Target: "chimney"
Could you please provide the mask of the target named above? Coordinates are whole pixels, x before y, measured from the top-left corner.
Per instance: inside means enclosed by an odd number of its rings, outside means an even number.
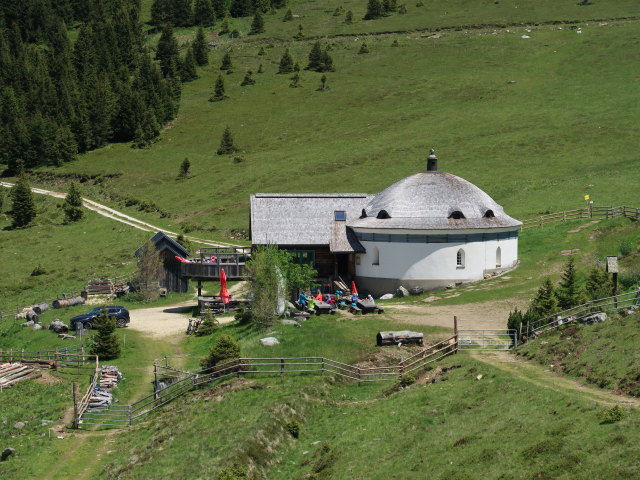
[[[430,155],[428,156],[427,163],[427,171],[437,171],[438,169],[438,160],[435,154],[435,149],[432,148],[430,151]]]

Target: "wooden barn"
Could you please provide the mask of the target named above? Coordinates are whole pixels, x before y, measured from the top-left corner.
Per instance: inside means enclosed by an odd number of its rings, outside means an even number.
[[[312,265],[318,272],[320,277],[330,279],[335,278],[339,275],[346,279],[355,273],[355,253],[364,253],[364,249],[351,229],[347,225],[347,221],[357,219],[369,198],[368,194],[271,194],[259,193],[251,196],[250,202],[251,210],[251,237],[253,246],[274,244],[291,252],[299,263]]]
[[[178,256],[186,259],[190,254],[183,246],[160,230],[150,240],[155,246],[162,261],[163,268],[163,272],[159,281],[159,286],[167,289],[167,292],[175,292],[184,293],[188,291],[189,283],[189,278],[182,275],[181,269],[182,263],[174,257]],[[136,250],[135,255],[139,257],[142,247]]]

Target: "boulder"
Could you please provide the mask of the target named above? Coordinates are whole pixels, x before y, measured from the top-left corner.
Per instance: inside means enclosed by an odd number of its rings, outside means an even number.
[[[4,461],[10,456],[14,453],[15,449],[10,447],[6,448],[5,448],[0,455],[0,461]]]
[[[410,289],[410,294],[413,295],[419,295],[425,292],[423,288],[419,286],[415,286]]]
[[[603,312],[599,312],[601,313],[596,313],[588,316],[582,319],[582,323],[589,324],[593,324],[602,322],[607,320],[607,314]]]
[[[382,295],[380,298],[380,300],[386,300],[394,298],[394,295],[390,293],[389,293]]]
[[[286,325],[292,325],[300,327],[301,326],[300,323],[294,320],[281,320],[281,324]]]
[[[268,337],[260,339],[260,342],[265,346],[274,346],[280,343],[277,338],[273,337]]]
[[[32,327],[35,323],[35,322],[30,320],[30,321],[25,322],[21,324],[23,328],[24,327]]]
[[[401,286],[397,289],[396,293],[396,297],[408,297],[410,294],[408,290],[403,286]]]
[[[13,426],[13,428],[17,429],[21,429],[25,427],[26,424],[23,422],[16,422]]]
[[[32,328],[34,331],[39,330],[43,328],[42,325],[38,324],[34,324]]]
[[[453,289],[455,288],[455,284],[449,284],[444,288],[449,289]]]
[[[308,317],[296,315],[294,318],[295,321],[298,322],[305,322],[308,318]]]

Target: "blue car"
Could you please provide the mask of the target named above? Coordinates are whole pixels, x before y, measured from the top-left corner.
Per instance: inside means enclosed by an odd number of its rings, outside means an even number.
[[[78,324],[81,324],[83,329],[91,329],[93,326],[97,318],[102,314],[103,310],[106,310],[109,317],[115,319],[117,326],[121,328],[126,327],[130,320],[129,312],[123,306],[106,306],[102,307],[98,307],[94,308],[85,314],[76,316],[70,319],[70,327],[76,331]]]

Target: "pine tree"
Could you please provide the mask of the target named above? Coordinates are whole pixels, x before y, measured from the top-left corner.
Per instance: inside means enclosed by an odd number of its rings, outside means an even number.
[[[394,47],[399,47],[399,44],[397,39],[393,39],[395,40],[393,41],[391,46]]]
[[[366,13],[363,20],[369,20],[376,19],[381,17],[383,12],[382,7],[380,0],[368,0],[367,9]]]
[[[74,136],[69,126],[63,125],[58,128],[55,138],[55,145],[56,157],[53,162],[57,167],[65,163],[70,162],[76,159],[76,155],[78,151],[78,146]]]
[[[181,164],[180,166],[179,173],[179,177],[186,177],[190,176],[190,168],[191,164],[188,158],[185,158]]]
[[[29,225],[36,218],[36,209],[30,185],[25,175],[21,174],[16,183],[11,189],[9,194],[12,201],[12,207],[8,214],[12,219],[12,228],[19,228]]]
[[[301,78],[299,73],[297,72],[291,77],[292,83],[291,81],[290,87],[295,88],[297,88],[301,86]]]
[[[160,132],[160,128],[156,117],[152,110],[146,110],[143,115],[142,122],[136,129],[132,146],[136,148],[145,148],[151,145],[158,136]]]
[[[84,212],[82,208],[83,203],[81,193],[75,182],[71,182],[70,186],[63,204],[63,210],[65,214],[65,219],[67,223],[78,221],[83,217]]]
[[[195,25],[206,26],[210,26],[214,25],[215,21],[215,12],[210,0],[195,0],[193,17]]]
[[[196,36],[192,45],[195,61],[198,66],[204,66],[208,64],[208,47],[206,41],[204,30],[202,27],[199,27],[197,31]]]
[[[282,20],[283,22],[287,22],[293,20],[293,15],[291,9],[288,9],[285,14]]]
[[[320,71],[322,67],[322,50],[320,42],[316,41],[313,46],[308,56],[308,64],[306,68],[307,69],[316,71]]]
[[[557,292],[558,302],[560,309],[564,310],[572,308],[586,302],[586,295],[582,289],[578,284],[577,273],[575,266],[575,261],[573,257],[569,257],[564,269],[560,283]]]
[[[192,25],[192,13],[191,4],[192,0],[172,0],[171,17],[167,20],[178,26],[183,27],[187,26]]]
[[[180,76],[182,82],[186,82],[194,80],[198,78],[196,67],[196,62],[194,52],[192,48],[188,48],[184,59],[181,63]]]
[[[344,23],[347,24],[352,24],[353,20],[353,14],[351,10],[350,10],[346,12],[345,17]]]
[[[231,130],[229,126],[227,126],[224,131],[221,140],[219,149],[217,151],[217,155],[222,155],[234,153],[238,150],[234,143],[233,136]]]
[[[401,4],[398,9],[398,13],[401,14],[405,14],[407,13],[407,9],[405,4]]]
[[[220,74],[216,80],[214,89],[214,93],[209,100],[210,102],[223,100],[227,98],[225,94],[225,86],[223,77]]]
[[[591,270],[587,278],[586,285],[586,290],[589,298],[594,300],[611,296],[613,288],[613,284],[608,274],[604,269],[597,266],[594,266]]]
[[[153,25],[162,25],[170,21],[171,11],[171,5],[170,0],[154,0],[151,6],[151,19],[150,23]]]
[[[358,54],[368,54],[369,52],[369,50],[366,43],[363,42],[358,52]]]
[[[169,25],[164,25],[160,38],[158,42],[155,57],[160,63],[161,70],[164,76],[174,76],[170,74],[176,69],[179,62],[179,50],[177,41],[173,33],[173,28]]]
[[[223,19],[219,33],[220,34],[228,34],[230,31],[230,27],[229,20],[227,16],[226,15]]]
[[[231,72],[233,67],[230,52],[226,52],[222,59],[220,70]]]
[[[322,91],[328,90],[327,83],[327,78],[325,74],[323,74],[320,79],[321,83],[321,85],[319,89],[317,90]]]
[[[204,358],[200,362],[203,369],[211,368],[220,363],[222,363],[239,358],[241,353],[240,345],[234,338],[227,334],[220,334],[217,338],[208,355]]]
[[[260,73],[258,74],[264,73],[263,65],[261,64],[260,63],[257,71],[257,73]]]
[[[121,348],[116,333],[116,322],[114,318],[110,318],[105,309],[95,322],[94,326],[97,330],[97,334],[93,338],[93,343],[91,349],[91,354],[96,355],[102,360],[108,360],[118,358],[121,352]]]
[[[324,72],[331,71],[335,71],[332,58],[329,54],[328,51],[328,47],[323,51],[321,59],[321,67],[319,71]]]
[[[212,6],[214,10],[216,18],[224,18],[228,14],[229,4],[229,0],[212,0]]]
[[[249,35],[254,35],[262,33],[265,31],[264,20],[260,11],[261,10],[256,10],[253,19],[249,33]]]
[[[531,302],[530,309],[537,314],[540,318],[550,316],[558,311],[558,302],[555,290],[553,284],[548,277],[543,284],[538,290],[535,297]]]
[[[266,55],[266,51],[265,51],[264,47],[261,47],[259,51],[258,50],[258,55],[261,56],[262,56]]]
[[[253,7],[254,11],[259,11],[262,13],[266,13],[273,9],[272,8],[271,0],[252,0],[253,2]]]
[[[383,0],[382,3],[382,11],[386,14],[396,11],[397,7],[397,3],[396,0]]]
[[[280,60],[278,74],[285,74],[293,72],[293,66],[294,62],[288,48],[287,48],[282,56]]]
[[[247,71],[243,80],[241,83],[241,86],[253,85],[256,83],[252,76],[253,72],[250,70],[248,71]]]
[[[232,0],[230,8],[230,12],[232,17],[244,17],[249,16],[252,12],[253,6],[251,0]]]
[[[303,28],[302,24],[299,24],[298,27],[298,31],[294,36],[293,38],[297,40],[303,40],[305,37],[303,32]]]

